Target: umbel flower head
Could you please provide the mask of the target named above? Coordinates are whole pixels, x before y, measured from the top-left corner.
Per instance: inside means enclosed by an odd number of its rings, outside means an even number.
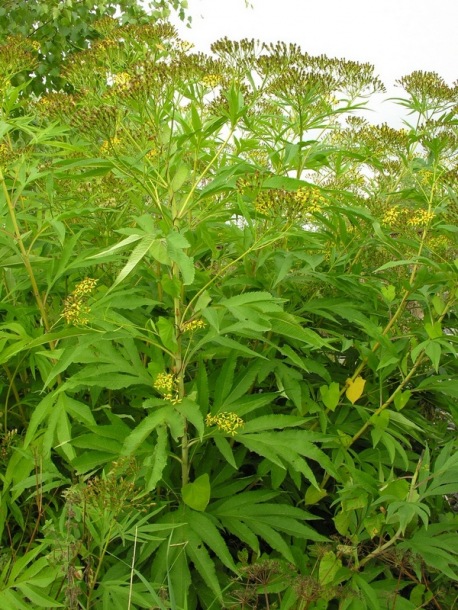
[[[177,390],[177,379],[172,373],[159,373],[156,377],[153,386],[163,397],[166,401],[167,400],[173,404],[177,404],[181,402]]]
[[[211,426],[216,425],[218,429],[222,432],[228,433],[232,436],[236,436],[238,429],[244,426],[244,422],[235,412],[222,412],[215,415],[207,414],[205,422],[207,426]]]
[[[78,283],[73,291],[67,297],[64,302],[64,307],[61,315],[68,324],[77,325],[86,325],[88,322],[88,316],[90,312],[90,308],[87,303],[87,299],[94,289],[97,283],[97,280],[92,278],[86,278],[79,283]]]

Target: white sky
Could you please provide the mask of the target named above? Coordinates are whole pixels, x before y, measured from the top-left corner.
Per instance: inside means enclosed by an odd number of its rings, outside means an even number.
[[[399,95],[403,90],[393,88],[394,80],[415,70],[436,71],[450,84],[458,79],[458,0],[251,0],[254,8],[246,8],[244,0],[188,0],[192,21],[191,29],[177,24],[181,37],[194,43],[198,51],[208,51],[211,43],[225,36],[231,39],[253,38],[268,42],[284,41],[298,43],[303,50],[311,54],[321,54],[374,64],[377,73],[388,88],[390,95]],[[385,104],[384,108],[377,109],[378,120],[388,120],[394,111]]]

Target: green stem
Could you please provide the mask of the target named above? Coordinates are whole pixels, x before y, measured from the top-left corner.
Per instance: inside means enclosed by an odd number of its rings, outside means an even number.
[[[393,537],[389,539],[386,543],[378,547],[372,552],[361,560],[359,563],[358,569],[362,568],[362,567],[372,559],[382,553],[396,543],[402,535],[402,528],[400,527],[396,532]]]
[[[423,349],[418,356],[410,371],[403,380],[396,388],[394,391],[384,403],[378,407],[371,417],[355,434],[352,438],[347,448],[354,444],[354,443],[365,431],[370,425],[372,417],[379,415],[383,411],[392,404],[396,397],[404,388],[413,376],[426,357],[425,349]],[[454,291],[452,291],[452,294],[441,315],[438,319],[439,322],[442,322],[455,300]]]
[[[87,610],[89,610],[91,606],[91,599],[102,565],[104,558],[107,553],[108,546],[112,539],[110,538],[113,527],[113,521],[110,520],[110,526],[106,538],[105,543],[100,554],[98,564],[88,591],[87,598]]]
[[[3,173],[0,168],[0,180],[11,220],[13,225],[15,239],[21,253],[22,259],[31,283],[32,291],[42,319],[46,332],[50,332],[50,326],[44,304],[40,294],[34,273],[30,261],[28,253],[24,245],[16,215],[14,205],[9,194]]]
[[[201,173],[198,177],[194,182],[179,211],[178,212],[177,218],[181,218],[185,212],[187,212],[191,209],[188,205],[190,200],[196,189],[202,180],[218,158],[220,154],[224,148],[228,143],[234,132],[235,125],[230,131],[227,137],[222,143]]]
[[[412,292],[419,266],[419,262],[414,263],[409,280],[409,287],[404,290],[404,293],[400,303],[394,315],[393,315],[382,333],[382,337],[386,336],[397,321],[400,316],[404,311],[406,304],[408,298]],[[358,366],[350,379],[352,383],[360,374],[365,367],[368,361],[368,357],[365,357]],[[425,226],[423,230],[417,254],[418,259],[421,255],[428,232],[429,226]],[[428,212],[431,212],[433,201],[434,189],[432,187],[428,203]],[[381,345],[381,341],[377,341],[374,345],[371,351],[371,354],[375,353]],[[339,396],[343,396],[347,387],[343,387]]]

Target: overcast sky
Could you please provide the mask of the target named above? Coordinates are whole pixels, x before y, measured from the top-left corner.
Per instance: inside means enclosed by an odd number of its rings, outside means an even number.
[[[194,43],[198,50],[208,51],[212,42],[225,36],[231,39],[254,38],[268,42],[282,41],[298,43],[309,54],[321,54],[374,64],[378,74],[389,89],[391,95],[401,92],[392,88],[395,80],[415,70],[436,71],[450,84],[458,79],[458,0],[353,0],[250,0],[254,8],[246,8],[244,0],[188,0],[192,21],[191,29],[179,26],[180,36]],[[382,114],[393,112],[386,107]]]

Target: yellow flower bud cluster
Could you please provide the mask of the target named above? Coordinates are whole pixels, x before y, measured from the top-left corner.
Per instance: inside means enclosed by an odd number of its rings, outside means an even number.
[[[431,183],[434,177],[434,175],[432,171],[424,169],[425,170],[421,170],[418,174],[420,184],[425,185],[427,185]]]
[[[5,163],[5,164],[13,158],[13,154],[11,149],[9,145],[5,142],[1,142],[3,143],[0,143],[0,162],[1,164]]]
[[[203,320],[199,319],[200,320],[192,320],[183,324],[182,329],[183,333],[189,332],[191,333],[199,329],[204,328],[205,328],[206,324]]]
[[[12,429],[5,432],[0,440],[0,460],[8,458],[11,452],[11,450],[14,445],[15,440],[17,436],[17,429]]]
[[[208,414],[206,418],[205,422],[207,426],[212,426],[216,425],[219,430],[228,434],[235,437],[237,430],[244,426],[244,422],[235,412],[223,412],[212,416],[214,415]]]
[[[178,404],[182,400],[178,397],[177,388],[177,382],[176,378],[173,374],[169,373],[159,373],[156,378],[154,382],[153,387],[162,395],[164,399],[169,401],[173,404]]]
[[[436,251],[440,250],[444,250],[449,246],[449,242],[446,236],[444,235],[437,235],[439,236],[434,236],[429,239],[427,243],[428,246],[430,250]]]
[[[94,289],[97,283],[97,280],[90,278],[86,278],[81,281],[64,301],[64,307],[61,315],[65,320],[67,324],[80,325],[86,325],[88,322],[88,316],[90,312],[90,308],[87,303],[87,299]]]
[[[183,41],[179,40],[181,41],[177,41],[176,45],[178,50],[182,52],[187,52],[194,48],[195,46],[194,44],[188,41]]]
[[[266,216],[285,217],[291,220],[300,220],[316,212],[321,212],[328,202],[317,187],[304,187],[294,191],[289,191],[282,189],[276,189],[262,190],[257,194],[254,205],[257,212]]]
[[[263,150],[252,150],[248,155],[249,159],[250,159],[259,165],[266,166],[268,166],[270,161],[268,154]]]

